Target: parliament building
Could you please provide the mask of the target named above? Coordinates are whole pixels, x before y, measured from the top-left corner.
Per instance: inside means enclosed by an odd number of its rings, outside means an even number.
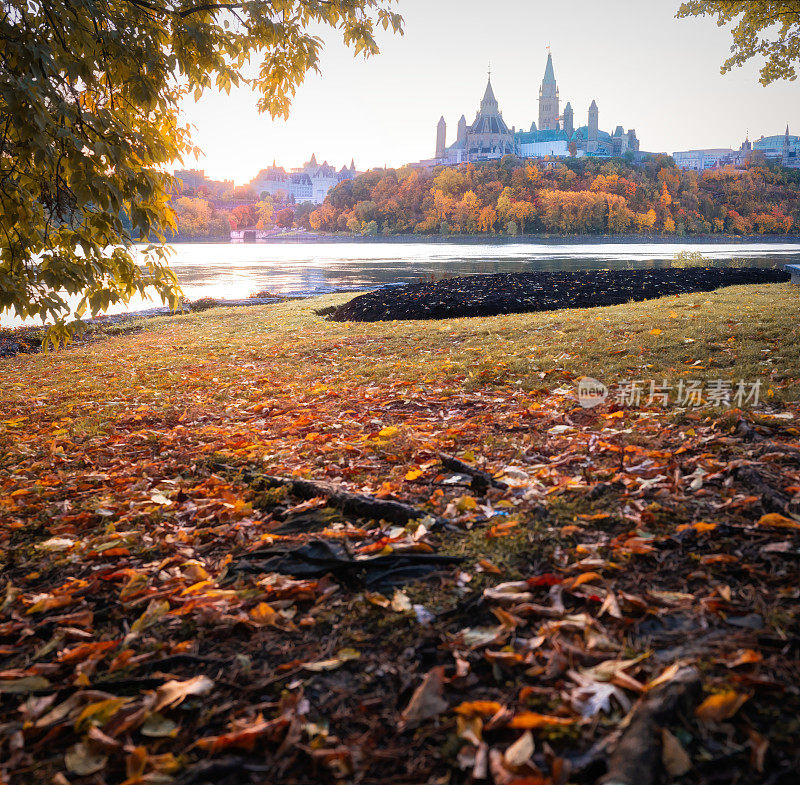
[[[523,158],[581,156],[609,157],[623,155],[629,151],[639,152],[639,142],[634,129],[625,130],[618,124],[612,134],[599,129],[599,112],[594,100],[588,110],[587,124],[576,127],[572,107],[568,101],[561,111],[559,92],[554,73],[552,56],[548,53],[544,76],[539,90],[538,123],[534,121],[528,131],[509,128],[503,118],[489,78],[480,107],[472,124],[468,126],[464,115],[459,119],[455,143],[446,144],[446,123],[443,116],[437,125],[435,158],[420,163],[428,165],[457,164],[462,162],[497,159],[507,154],[513,154]]]

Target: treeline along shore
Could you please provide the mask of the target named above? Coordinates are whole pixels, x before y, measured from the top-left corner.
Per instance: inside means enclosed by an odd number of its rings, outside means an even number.
[[[532,162],[506,156],[498,161],[425,169],[409,167],[370,170],[331,189],[322,205],[290,203],[285,194],[259,194],[247,189],[237,189],[239,204],[217,204],[201,192],[187,192],[173,198],[178,228],[176,238],[201,240],[227,237],[229,230],[257,230],[283,241],[296,229],[325,237],[438,238],[488,237],[531,238],[664,237],[677,238],[784,237],[800,235],[800,170],[787,169],[773,162],[755,160],[742,168],[726,167],[699,172],[682,170],[667,156],[654,156],[638,164],[622,159],[573,158]]]

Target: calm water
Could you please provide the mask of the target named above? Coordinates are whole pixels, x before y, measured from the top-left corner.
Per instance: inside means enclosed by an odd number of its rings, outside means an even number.
[[[645,268],[666,265],[678,251],[699,251],[708,259],[745,259],[752,265],[800,263],[800,244],[770,243],[693,244],[689,243],[557,243],[541,244],[380,243],[310,243],[254,244],[175,244],[172,265],[188,298],[211,297],[237,299],[265,289],[276,293],[298,295],[369,289],[388,284],[398,284],[436,277],[497,272],[615,268]],[[138,310],[160,304],[136,299],[127,310]],[[16,323],[7,313],[0,317],[0,324],[8,325]]]

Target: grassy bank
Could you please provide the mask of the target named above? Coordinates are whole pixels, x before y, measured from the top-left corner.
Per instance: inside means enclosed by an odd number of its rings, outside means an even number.
[[[589,783],[613,763],[614,734],[638,698],[670,687],[677,673],[695,680],[690,707],[661,719],[670,736],[644,739],[658,765],[698,783],[724,771],[750,784],[797,771],[798,657],[798,442],[800,344],[798,287],[775,285],[731,288],[605,308],[431,322],[333,323],[318,313],[348,299],[345,295],[150,320],[139,330],[61,351],[0,360],[0,532],[6,597],[0,622],[3,766],[10,783],[68,782],[252,782],[262,777],[303,782],[463,782],[491,775],[494,782]],[[463,559],[416,582],[367,589],[363,573],[301,577],[258,568],[259,561],[307,544],[318,539],[357,555],[445,554]],[[679,382],[762,381],[759,406],[647,406],[619,405],[616,385],[630,379]],[[261,475],[306,477],[341,489],[413,505],[421,517],[401,525],[344,512],[323,488],[310,500],[285,485],[272,489]],[[587,374],[607,384],[613,397],[586,411],[574,401],[576,380]],[[443,466],[441,452],[495,475],[493,486]]]

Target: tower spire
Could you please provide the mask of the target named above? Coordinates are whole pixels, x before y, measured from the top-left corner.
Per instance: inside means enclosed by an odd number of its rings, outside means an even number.
[[[539,130],[556,130],[559,113],[559,94],[554,72],[552,57],[549,44],[544,76],[539,91]]]

